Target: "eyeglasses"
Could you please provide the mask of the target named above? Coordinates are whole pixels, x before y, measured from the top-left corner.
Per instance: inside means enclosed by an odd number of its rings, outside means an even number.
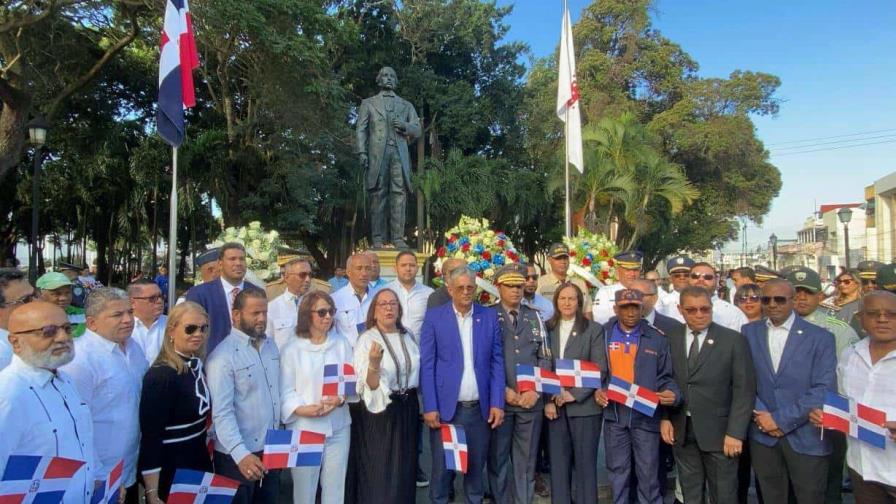
[[[390,301],[392,302],[379,302],[375,305],[378,307],[386,308],[390,308],[394,309],[398,307],[398,303],[394,301]]]
[[[539,279],[539,275],[535,274],[537,275],[528,275],[525,277],[527,281],[536,281]]]
[[[198,324],[188,324],[183,327],[186,335],[190,336],[197,332],[197,330],[204,334],[208,333],[209,328],[209,324],[196,325]]]
[[[842,285],[848,285],[853,284],[854,280],[850,278],[845,278],[837,280],[836,280],[835,284]]]
[[[321,309],[312,311],[312,313],[314,313],[320,318],[324,318],[329,315],[331,317],[335,316],[336,312],[336,308],[331,308],[327,309]]]
[[[699,307],[688,307],[682,309],[689,315],[693,315],[699,312],[699,313],[704,314],[708,314],[712,312],[712,306],[701,306]]]
[[[307,279],[311,276],[311,272],[298,272],[296,273],[290,273],[290,275],[294,275],[299,277],[301,279]]]
[[[454,289],[466,292],[470,292],[475,290],[477,286],[473,285],[469,285],[471,286],[455,286]]]
[[[878,319],[883,318],[887,320],[892,320],[896,319],[896,311],[884,310],[870,310],[862,312],[863,315],[872,319]]]
[[[872,285],[876,285],[876,280],[872,279],[863,279],[862,278],[861,283],[863,286]]]
[[[30,294],[18,299],[5,302],[0,307],[9,307],[27,304],[37,299],[37,295],[34,293]]]
[[[144,297],[132,297],[132,299],[143,300],[145,300],[149,302],[149,303],[153,303],[162,302],[164,299],[163,295],[159,294],[156,294],[156,295]]]
[[[49,325],[34,329],[22,331],[18,331],[11,334],[25,334],[39,332],[43,338],[52,338],[56,336],[60,330],[66,333],[65,334],[71,336],[74,327],[69,323],[58,325]]]
[[[787,303],[791,299],[786,296],[762,296],[761,301],[763,305],[770,305],[773,300],[776,305],[782,305]]]
[[[706,274],[691,273],[689,278],[696,280],[701,278],[706,281],[711,281],[715,278],[715,274],[710,274],[706,273]]]
[[[674,278],[687,278],[691,275],[690,274],[689,272],[676,272],[671,275]]]
[[[741,303],[750,302],[759,302],[760,300],[760,296],[758,295],[747,295],[743,296],[738,296],[737,301]]]

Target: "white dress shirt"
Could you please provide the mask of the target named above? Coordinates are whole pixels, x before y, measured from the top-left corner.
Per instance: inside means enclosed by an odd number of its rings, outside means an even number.
[[[163,341],[167,320],[167,315],[161,315],[148,329],[140,319],[135,317],[134,326],[131,337],[141,348],[147,361],[151,364],[155,361],[160,352]]]
[[[266,332],[268,336],[273,338],[278,350],[282,350],[287,342],[295,336],[295,328],[297,324],[298,312],[298,304],[301,302],[302,296],[296,296],[287,289],[282,294],[271,301],[268,305],[268,324]]]
[[[1,370],[8,366],[12,360],[13,352],[8,340],[8,330],[0,328],[0,370]]]
[[[564,358],[565,351],[565,347],[567,343],[573,328],[576,319],[566,320],[561,319],[559,325],[559,353],[558,358]]]
[[[357,325],[365,322],[373,295],[373,292],[369,290],[363,296],[361,300],[358,299],[351,284],[349,284],[332,294],[332,298],[336,306],[335,328],[346,338],[350,345],[354,346],[358,338],[358,332]]]
[[[315,431],[329,436],[351,424],[348,406],[344,405],[333,409],[328,415],[321,417],[308,417],[295,415],[295,411],[298,407],[320,403],[322,396],[324,365],[352,363],[354,357],[352,347],[344,336],[335,331],[331,331],[325,342],[319,345],[311,343],[310,339],[297,337],[288,342],[281,353],[281,418],[288,428]],[[350,402],[357,402],[357,395],[344,398]]]
[[[419,341],[422,326],[427,307],[427,302],[429,297],[435,290],[416,281],[410,290],[405,287],[396,279],[384,286],[395,292],[401,305],[403,314],[402,319],[402,325],[409,330],[415,341]]]
[[[896,394],[893,389],[896,382],[896,351],[891,352],[872,365],[869,340],[867,337],[844,349],[839,361],[838,370],[841,393],[860,403],[884,411],[888,421],[896,420]],[[847,457],[848,466],[861,475],[864,480],[877,482],[890,486],[896,486],[896,444],[888,438],[886,449],[882,450],[851,437],[847,437],[848,448]]]
[[[93,431],[99,434],[94,439],[97,457],[97,479],[105,479],[119,461],[124,460],[122,478],[125,488],[136,482],[136,467],[140,436],[139,419],[139,406],[143,377],[149,365],[139,345],[131,337],[126,340],[123,350],[121,345],[107,339],[88,329],[75,343],[75,359],[61,369],[70,375],[80,397],[88,404],[93,422]]]
[[[237,285],[229,283],[222,275],[220,279],[227,303],[228,309],[228,314],[232,313],[233,303],[235,297],[233,293],[233,289],[237,287],[238,291],[237,294],[245,288],[245,283],[246,282],[242,281]]]
[[[209,393],[211,397],[215,444],[215,448],[219,453],[228,454],[237,464],[250,453],[263,451],[267,430],[280,428],[280,355],[276,345],[270,338],[263,338],[257,350],[248,335],[233,327],[230,334],[212,351],[205,365]]]
[[[416,341],[410,334],[389,333],[385,335],[394,352],[399,365],[393,359],[384,341],[384,337],[378,329],[370,329],[361,334],[354,350],[354,365],[358,378],[357,390],[367,409],[372,413],[381,413],[391,402],[389,394],[419,387],[420,350]],[[378,343],[383,350],[383,357],[380,365],[379,378],[379,386],[376,390],[372,390],[367,386],[366,382],[369,365],[369,352],[373,342]],[[408,363],[402,348],[402,339],[410,360]]]
[[[680,299],[680,292],[673,289],[673,290],[660,297],[655,307],[656,311],[666,316],[672,317],[680,322],[684,323],[684,319],[679,310],[678,307]]]
[[[458,401],[473,401],[479,399],[478,387],[475,372],[474,361],[472,307],[466,314],[462,314],[453,308],[456,317],[462,346],[464,364],[459,391]]]
[[[9,456],[13,454],[62,457],[86,462],[73,478],[62,502],[68,504],[82,504],[90,502],[95,478],[99,477],[95,461],[93,425],[87,403],[82,400],[67,374],[61,371],[55,373],[29,365],[14,355],[10,364],[0,374],[0,460],[0,474],[4,473]]]
[[[593,320],[602,325],[607,323],[611,318],[615,316],[614,308],[615,302],[615,292],[626,288],[620,283],[609,285],[601,286],[595,295],[592,310]],[[585,292],[586,297],[587,299],[587,292]]]
[[[692,344],[695,337],[692,330],[688,327],[686,331],[685,345],[685,349],[686,357],[690,358],[690,349]],[[696,337],[697,339],[697,350],[698,354],[703,345],[706,337],[708,333],[708,328],[707,328],[697,333]]]
[[[768,343],[769,351],[774,371],[777,372],[779,367],[780,361],[783,354],[790,331],[795,319],[795,313],[791,312],[790,316],[779,326],[775,326],[770,319],[766,319],[766,323],[768,335]]]

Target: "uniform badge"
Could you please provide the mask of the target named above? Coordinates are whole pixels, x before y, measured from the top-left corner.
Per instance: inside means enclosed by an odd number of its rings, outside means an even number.
[[[802,271],[799,271],[794,274],[796,280],[801,281],[805,281],[806,277],[807,277],[806,273]]]

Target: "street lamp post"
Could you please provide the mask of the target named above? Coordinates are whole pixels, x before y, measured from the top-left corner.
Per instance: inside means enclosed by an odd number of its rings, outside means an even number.
[[[769,239],[770,244],[772,249],[772,268],[777,271],[777,246],[778,238],[773,232]]]
[[[842,207],[837,213],[839,221],[844,225],[844,245],[845,265],[847,269],[850,269],[850,259],[849,236],[849,232],[848,225],[852,216],[852,210],[847,207]]]
[[[43,149],[46,142],[46,138],[50,125],[43,117],[38,115],[28,122],[29,141],[35,148],[34,152],[32,182],[32,208],[31,253],[29,259],[29,277],[32,284],[36,284],[37,274],[37,260],[38,248],[37,244],[38,236],[39,214],[39,181],[40,169],[43,157]]]

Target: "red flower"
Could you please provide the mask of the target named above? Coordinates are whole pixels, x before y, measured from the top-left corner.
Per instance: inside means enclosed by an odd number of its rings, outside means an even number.
[[[446,247],[440,247],[438,251],[438,257],[442,258],[443,256],[444,258],[447,252]]]
[[[610,275],[609,276],[609,272],[605,271],[602,271],[601,274],[603,279],[608,279]]]
[[[448,241],[451,243],[455,242],[458,238],[459,237],[455,234],[452,234]]]
[[[497,240],[497,246],[503,248],[505,245],[505,240]]]
[[[612,259],[608,259],[607,264],[608,262],[608,266],[613,267],[614,265],[614,260]]]
[[[485,260],[490,261],[492,257],[489,251],[484,251],[482,254],[482,258]]]
[[[586,257],[582,261],[582,265],[587,267],[591,265],[592,261]]]
[[[489,294],[485,291],[480,292],[479,300],[480,304],[484,304],[485,305],[489,303],[490,298]]]
[[[518,258],[517,254],[514,251],[510,250],[506,252],[506,256],[513,261],[516,261]]]
[[[576,252],[575,250],[571,250],[569,253],[570,258],[571,257],[575,257],[576,256]]]
[[[462,245],[461,250],[464,252],[468,252],[470,248],[470,244],[469,242]]]

